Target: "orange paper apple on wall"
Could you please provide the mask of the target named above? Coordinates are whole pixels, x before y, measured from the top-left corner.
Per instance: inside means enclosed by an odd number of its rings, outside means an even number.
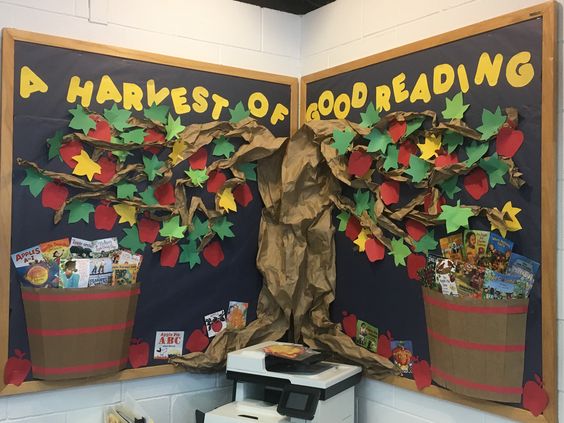
[[[14,352],[15,356],[9,357],[5,365],[4,370],[4,385],[12,384],[17,386],[21,385],[28,375],[31,369],[31,361],[25,358],[25,353],[19,349],[15,349]]]

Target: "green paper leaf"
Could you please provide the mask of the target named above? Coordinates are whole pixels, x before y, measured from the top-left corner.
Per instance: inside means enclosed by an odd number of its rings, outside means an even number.
[[[159,232],[161,236],[166,237],[183,238],[186,230],[186,226],[180,226],[180,216],[175,216],[168,220],[163,222],[163,226]]]
[[[142,128],[137,128],[139,129],[135,129],[128,132],[122,132],[121,135],[122,141],[123,139],[123,144],[135,143],[136,144],[143,144],[145,136],[146,136],[145,130]]]
[[[234,233],[233,233],[230,228],[234,224],[228,221],[226,216],[224,216],[216,221],[212,226],[212,231],[216,233],[222,241],[226,237],[235,237]]]
[[[257,165],[256,163],[252,163],[248,162],[250,163],[243,163],[236,165],[237,169],[243,172],[245,176],[246,180],[253,181],[257,181],[257,177],[256,170]]]
[[[166,123],[167,115],[169,111],[169,107],[166,105],[157,105],[154,102],[149,109],[144,109],[144,116],[148,119],[158,122],[162,123]]]
[[[373,128],[369,134],[364,137],[370,141],[367,148],[367,152],[370,153],[380,151],[381,153],[385,153],[388,145],[392,144],[392,139],[387,131],[383,132],[376,128]]]
[[[146,190],[140,193],[140,195],[144,203],[149,206],[158,204],[158,202],[154,195],[154,189],[152,186],[148,186]]]
[[[188,171],[185,171],[186,174],[190,179],[193,184],[199,187],[203,187],[203,183],[209,179],[208,175],[205,169],[199,170],[195,170],[190,167]]]
[[[104,118],[116,129],[120,132],[127,128],[132,127],[128,122],[129,117],[131,116],[131,112],[123,109],[119,109],[115,103],[111,109],[104,109]]]
[[[89,224],[89,217],[90,213],[94,212],[94,206],[87,202],[75,200],[67,205],[65,209],[70,211],[68,219],[68,224],[76,223],[81,220]]]
[[[135,196],[136,191],[137,193],[137,188],[135,184],[131,184],[126,182],[121,182],[117,184],[117,197],[121,199],[133,199]]]
[[[207,234],[209,230],[208,225],[208,220],[201,221],[197,216],[194,216],[192,223],[194,228],[189,234],[189,239],[192,240],[200,239]]]
[[[228,159],[235,150],[235,147],[231,143],[228,138],[222,136],[213,140],[214,146],[212,153],[215,156],[223,156]]]
[[[50,138],[47,139],[47,143],[49,144],[48,159],[49,160],[53,159],[54,157],[59,156],[59,160],[63,161],[62,160],[60,156],[60,149],[62,145],[63,135],[63,131],[61,130],[57,130],[54,136]]]
[[[350,213],[343,211],[342,211],[337,215],[337,219],[338,219],[340,223],[339,224],[338,231],[343,232],[345,231],[348,224],[348,221],[350,217]]]
[[[367,190],[365,191],[361,189],[357,189],[353,196],[356,204],[355,211],[355,215],[360,216],[364,211],[368,211],[370,206],[370,199],[371,193]]]
[[[453,175],[453,176],[446,180],[440,184],[441,188],[446,195],[447,195],[449,199],[453,199],[455,194],[461,191],[461,189],[457,186],[458,180],[459,179],[458,175]]]
[[[386,153],[387,153],[386,158],[383,164],[383,168],[387,171],[390,169],[397,169],[398,165],[398,162],[399,150],[394,144],[390,144],[387,148]]]
[[[127,157],[133,154],[129,152],[121,150],[111,150],[112,154],[117,158],[119,162],[124,163]]]
[[[141,250],[141,254],[144,251],[146,244],[139,240],[138,228],[135,225],[130,228],[124,228],[123,230],[127,235],[118,242],[123,247],[130,250],[134,253]]]
[[[22,186],[28,186],[31,194],[36,197],[40,194],[45,186],[45,185],[52,179],[43,175],[33,168],[25,168],[26,176],[21,183]]]
[[[360,113],[362,121],[361,120],[360,126],[365,127],[371,127],[379,121],[380,119],[378,111],[375,109],[374,105],[371,101],[367,107],[366,111]]]
[[[245,109],[242,102],[240,100],[236,105],[234,109],[229,109],[230,115],[231,115],[230,122],[232,123],[236,123],[250,116],[250,111],[246,110]]]
[[[83,109],[81,105],[77,105],[75,109],[69,109],[69,113],[73,116],[69,124],[70,128],[83,131],[84,135],[87,135],[90,130],[96,128],[96,122],[90,118],[87,112]]]
[[[461,134],[448,130],[444,132],[442,139],[442,143],[448,146],[448,153],[451,154],[458,146],[463,144],[464,138]]]
[[[177,116],[177,119],[173,119],[171,114],[169,112],[167,122],[165,126],[166,132],[166,140],[169,141],[175,138],[178,138],[178,135],[186,128],[181,122],[181,118]]]
[[[487,109],[483,109],[482,116],[482,125],[476,129],[481,133],[482,133],[481,140],[487,140],[498,133],[499,130],[506,120],[506,117],[502,115],[500,107],[498,106],[494,114]]]
[[[427,255],[431,251],[437,249],[438,243],[434,237],[434,230],[431,230],[422,237],[419,241],[415,241],[414,250],[416,252],[421,252]]]
[[[153,181],[156,176],[162,176],[162,172],[159,170],[164,166],[165,162],[158,160],[158,157],[155,155],[153,155],[149,158],[143,155],[144,171],[147,175],[149,181]]]
[[[407,125],[405,135],[404,133],[403,138],[405,138],[410,135],[415,131],[420,128],[425,119],[424,117],[419,117],[412,119],[409,121],[407,121]]]
[[[197,248],[196,241],[191,241],[186,244],[180,245],[182,251],[179,258],[179,263],[189,263],[191,269],[197,264],[201,264],[201,259]]]
[[[495,153],[488,158],[480,159],[479,165],[483,170],[487,172],[489,179],[490,187],[493,188],[498,184],[504,184],[506,183],[503,177],[508,171],[509,167],[504,161],[500,160],[498,155]]]
[[[452,99],[446,98],[446,108],[442,111],[443,119],[462,119],[465,112],[468,109],[469,105],[463,104],[463,93],[459,91],[459,93],[455,95]]]
[[[340,131],[336,129],[333,131],[333,135],[334,143],[330,145],[332,147],[336,149],[339,155],[342,155],[346,153],[351,143],[355,136],[355,133],[347,127],[344,131]]]
[[[394,238],[391,242],[391,250],[388,254],[394,256],[394,263],[396,267],[400,265],[405,267],[405,258],[411,254],[411,251],[408,246],[404,242],[402,237],[398,239]]]
[[[406,169],[404,172],[412,176],[412,182],[416,183],[420,182],[427,177],[428,172],[430,168],[430,164],[426,161],[412,154],[411,153],[409,163],[409,169]]]
[[[469,228],[468,218],[475,216],[471,208],[467,207],[460,206],[460,200],[458,200],[456,206],[442,205],[442,211],[438,218],[439,220],[443,220],[446,222],[447,234],[455,231],[462,227],[463,228]]]
[[[373,221],[376,222],[377,220],[377,218],[374,210],[375,204],[375,197],[372,195],[370,195],[369,205],[368,214]]]
[[[468,158],[465,162],[467,167],[471,167],[475,163],[488,151],[489,145],[488,143],[482,143],[475,141],[468,146],[466,146],[465,150]]]

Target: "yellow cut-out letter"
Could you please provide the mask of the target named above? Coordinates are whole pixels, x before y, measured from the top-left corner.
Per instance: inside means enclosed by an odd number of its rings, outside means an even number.
[[[140,111],[143,109],[142,102],[143,96],[143,92],[141,88],[137,84],[124,82],[123,85],[123,105],[124,109],[129,110],[133,107],[136,110]]]
[[[405,77],[406,77],[405,73],[401,73],[392,79],[392,86],[394,94],[395,102],[400,103],[404,101],[409,98],[409,92],[405,88]]]
[[[431,99],[431,95],[428,84],[427,76],[425,73],[421,73],[412,91],[410,98],[410,102],[413,103],[420,100],[424,102],[424,103],[428,103]]]
[[[251,114],[257,118],[261,118],[265,116],[268,112],[269,104],[268,100],[264,94],[260,92],[254,92],[249,96],[248,103],[248,108]],[[256,106],[258,102],[259,106]]]
[[[171,97],[174,109],[177,115],[189,113],[191,109],[187,102],[187,98],[185,97],[187,93],[187,89],[183,87],[179,87],[171,90]]]
[[[102,104],[107,101],[111,100],[117,103],[121,102],[122,96],[109,75],[103,75],[100,82],[97,93],[96,98],[97,103]]]
[[[224,107],[228,107],[229,105],[229,101],[225,98],[224,98],[217,94],[213,94],[212,97],[213,102],[214,100],[214,106],[212,112],[212,119],[217,120],[220,118],[221,112]]]
[[[474,81],[476,85],[481,85],[486,78],[489,85],[493,86],[497,85],[498,80],[501,68],[503,61],[503,55],[499,53],[494,56],[494,60],[492,61],[488,53],[484,51],[479,59]]]
[[[436,94],[442,94],[448,92],[452,86],[454,82],[454,71],[453,67],[449,64],[442,64],[435,66],[433,73],[433,92]]]
[[[81,99],[81,105],[84,107],[88,107],[90,104],[93,92],[94,85],[92,81],[86,81],[82,87],[80,84],[80,77],[76,76],[72,76],[70,80],[68,89],[67,94],[67,102],[71,103],[71,104],[76,102],[78,97],[82,98]]]
[[[147,81],[147,103],[150,108],[153,104],[158,105],[166,99],[170,92],[168,88],[164,87],[157,91],[155,87],[155,80],[151,79]]]
[[[319,111],[323,116],[327,116],[332,112],[334,104],[334,93],[329,90],[325,90],[320,96],[318,101]]]
[[[348,95],[343,93],[336,98],[334,106],[334,114],[337,119],[344,119],[349,115],[351,105],[351,101]]]
[[[368,92],[367,85],[363,82],[356,82],[353,86],[352,90],[351,99],[351,104],[353,108],[359,108],[363,107],[367,100]]]
[[[531,57],[531,53],[527,51],[523,51],[516,54],[508,61],[506,69],[506,77],[509,84],[517,89],[525,86],[530,83],[534,76],[534,70],[533,66],[530,62]]]
[[[384,110],[389,111],[391,107],[390,103],[391,91],[389,86],[385,85],[380,85],[376,87],[376,109],[379,111]]]
[[[270,124],[275,125],[279,122],[284,121],[289,112],[288,108],[283,105],[284,104],[278,103],[277,103],[270,119]]]
[[[35,73],[27,66],[22,66],[20,73],[20,96],[23,98],[29,98],[32,93],[39,92],[44,93],[48,91],[48,85]]]
[[[308,122],[312,120],[318,120],[320,119],[320,115],[318,109],[318,104],[314,102],[315,103],[310,103],[310,104],[307,108],[306,112],[305,121]]]
[[[201,86],[195,86],[192,92],[192,96],[195,102],[192,105],[193,110],[198,113],[204,113],[208,108],[208,103],[207,99],[209,96],[209,92],[205,87]]]
[[[469,88],[469,82],[465,66],[461,63],[457,68],[457,73],[459,81],[460,88],[463,93],[464,93],[468,92]]]

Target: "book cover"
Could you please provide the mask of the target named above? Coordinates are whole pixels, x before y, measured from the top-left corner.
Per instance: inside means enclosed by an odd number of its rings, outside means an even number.
[[[482,260],[486,255],[490,235],[490,231],[467,230],[464,233],[464,253],[463,255],[466,262],[479,266]]]
[[[125,250],[117,250],[112,253],[113,262],[117,264],[135,264],[139,268],[141,265],[143,258],[142,254],[134,254],[129,251]]]
[[[59,271],[57,263],[47,263],[44,259],[39,246],[35,246],[10,255],[16,268],[17,280],[24,286],[38,288],[42,288],[51,287],[56,288],[59,284]]]
[[[127,285],[137,283],[136,279],[138,270],[137,265],[133,264],[112,264],[112,286],[121,285]]]
[[[67,237],[62,239],[41,243],[39,246],[42,254],[45,260],[50,263],[57,262],[70,258],[70,241]]]
[[[168,359],[169,355],[182,355],[183,347],[184,331],[157,331],[156,334],[154,352],[154,359]]]
[[[226,328],[227,324],[226,320],[225,311],[220,309],[219,311],[209,314],[204,317],[204,320],[209,338],[213,337]]]
[[[456,261],[454,273],[455,281],[457,288],[457,292],[459,296],[470,296],[478,298],[482,298],[482,293],[486,268],[476,266],[467,262],[460,261]]]
[[[441,250],[443,257],[448,258],[454,260],[463,260],[462,254],[463,246],[462,234],[460,233],[439,239]]]
[[[99,239],[92,241],[92,252],[93,256],[98,257],[109,257],[111,252],[119,249],[118,241],[116,237],[111,237],[109,238]]]
[[[490,299],[507,299],[524,298],[526,287],[526,282],[517,275],[502,274],[487,268],[485,275],[483,294],[483,298]]]
[[[362,320],[357,320],[357,325],[356,332],[355,343],[367,349],[372,352],[377,352],[378,336],[378,329],[372,325]]]
[[[106,285],[111,285],[112,281],[112,260],[109,258],[94,258],[90,260],[90,272],[88,282],[88,287]]]
[[[93,245],[91,241],[72,237],[70,241],[70,253],[73,258],[88,258],[92,257],[92,253]]]
[[[83,288],[88,287],[88,283],[90,272],[90,259],[72,259],[61,260],[60,265],[59,277],[60,279],[60,286],[63,288]]]
[[[443,295],[449,295],[458,296],[458,292],[457,288],[455,275],[456,265],[454,261],[448,258],[439,259],[436,263],[436,270],[435,272],[436,282],[440,287]]]
[[[440,286],[436,280],[436,265],[437,261],[443,258],[430,254],[427,257],[427,262],[424,268],[419,270],[418,274],[419,274],[422,285],[426,287],[440,292],[441,290]]]
[[[230,301],[229,306],[227,317],[227,328],[232,329],[243,329],[246,325],[247,313],[248,307],[248,303],[234,301]]]
[[[408,340],[398,341],[394,339],[391,343],[392,355],[392,360],[400,369],[403,374],[412,372],[412,366],[413,348],[412,341]]]
[[[508,265],[506,274],[519,275],[521,279],[525,280],[526,284],[526,290],[525,297],[529,297],[528,296],[534,284],[536,275],[540,267],[539,263],[531,259],[513,252],[512,253]]]
[[[489,240],[487,254],[487,263],[489,268],[500,273],[505,273],[507,269],[513,246],[513,242],[504,238],[498,234],[491,232]]]
[[[27,266],[45,261],[42,254],[39,246],[34,246],[13,254],[11,256],[13,262],[16,268]]]

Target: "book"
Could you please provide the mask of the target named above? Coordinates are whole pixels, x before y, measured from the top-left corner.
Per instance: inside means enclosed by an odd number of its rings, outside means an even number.
[[[507,271],[507,274],[515,275],[519,275],[526,283],[526,290],[525,297],[528,297],[531,290],[533,286],[535,281],[535,277],[540,267],[539,263],[531,259],[513,252],[512,253],[509,260]]]
[[[462,254],[463,246],[462,235],[463,234],[460,233],[439,239],[441,250],[443,257],[448,258],[454,260],[463,260]]]
[[[488,299],[506,299],[525,298],[526,282],[517,275],[510,275],[497,272],[487,268],[485,275],[483,294],[483,298]]]
[[[92,257],[92,253],[93,245],[91,241],[72,237],[70,241],[70,249],[71,257],[76,258],[88,258]]]
[[[377,352],[378,336],[378,329],[372,325],[364,321],[359,319],[357,322],[356,334],[355,339],[355,343],[367,349],[372,352]]]
[[[83,288],[88,287],[88,284],[90,272],[90,259],[86,259],[82,258],[78,259],[71,258],[66,260],[61,260],[59,265],[60,269],[59,275],[60,281],[60,286],[63,288]]]
[[[422,285],[426,287],[440,292],[441,290],[440,286],[436,280],[436,262],[443,258],[430,254],[427,257],[427,262],[424,268],[418,271]]]
[[[39,246],[44,259],[49,263],[58,262],[62,260],[70,258],[70,247],[69,249],[70,242],[68,238],[65,238],[57,240],[42,243],[41,242]]]
[[[455,272],[456,265],[454,261],[450,259],[446,258],[441,258],[436,263],[436,267],[435,272],[436,282],[440,287],[443,295],[449,295],[458,296],[458,292],[456,283]]]
[[[90,261],[90,270],[88,282],[89,287],[95,286],[108,285],[112,285],[112,278],[113,274],[112,269],[112,260],[109,258],[91,258]]]
[[[391,343],[392,355],[392,360],[400,369],[403,374],[407,373],[411,373],[412,369],[412,365],[413,349],[412,341],[408,340],[398,341],[394,339]]]
[[[139,268],[142,262],[143,258],[142,254],[134,254],[129,251],[125,250],[117,250],[113,252],[112,257],[116,264],[135,264]]]
[[[133,264],[112,264],[112,286],[121,285],[128,285],[136,283],[136,279],[138,270],[137,265]]]
[[[469,296],[478,298],[482,298],[482,293],[486,268],[476,266],[467,262],[459,261],[455,261],[454,275],[458,296]]]
[[[227,316],[227,328],[232,329],[243,329],[246,325],[247,313],[248,307],[248,303],[234,301],[230,301]]]
[[[168,359],[170,355],[182,355],[183,347],[184,331],[157,331],[156,334],[154,350],[154,359],[158,360],[163,359]]]
[[[491,232],[487,250],[487,265],[490,269],[500,273],[506,273],[507,268],[513,246],[513,242],[504,238],[496,233]]]
[[[488,243],[490,235],[490,231],[468,230],[464,230],[464,252],[463,256],[465,261],[471,264],[477,265],[481,265],[482,260],[486,255]]]
[[[109,257],[112,252],[119,249],[118,241],[116,237],[112,237],[110,238],[98,239],[91,242],[92,244],[92,253],[93,257]]]
[[[41,252],[39,244],[38,246],[31,247],[11,255],[12,260],[16,268],[27,266],[32,264],[36,264],[45,261]]]
[[[220,310],[213,313],[209,314],[204,317],[204,321],[206,326],[208,337],[213,337],[226,328],[227,324],[226,320],[225,311],[224,310]]]
[[[37,288],[55,288],[59,286],[59,271],[57,263],[49,263],[45,261],[41,252],[39,245],[15,253],[11,255],[12,260],[16,269],[17,278],[22,286]]]

